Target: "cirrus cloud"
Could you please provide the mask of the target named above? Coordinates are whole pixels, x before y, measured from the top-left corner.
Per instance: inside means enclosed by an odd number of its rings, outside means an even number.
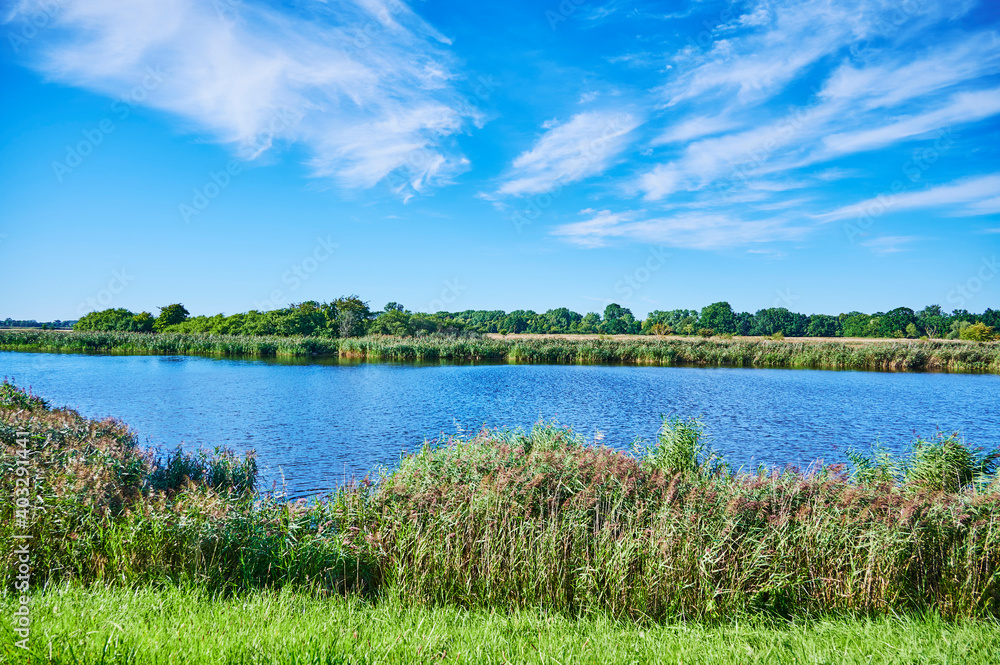
[[[230,145],[249,160],[271,149],[273,144],[297,142],[305,146],[312,171],[351,188],[370,187],[395,172],[403,173],[402,189],[418,189],[448,179],[469,165],[449,139],[468,125],[482,122],[481,114],[462,101],[448,41],[399,0],[347,0],[335,3],[307,2],[292,8],[240,1],[208,3],[189,0],[63,0],[51,26],[30,44],[31,65],[56,80],[115,97],[136,85],[150,67],[162,73],[162,82],[140,102],[180,120],[184,130]],[[23,0],[8,20],[27,20],[47,3],[43,0]]]

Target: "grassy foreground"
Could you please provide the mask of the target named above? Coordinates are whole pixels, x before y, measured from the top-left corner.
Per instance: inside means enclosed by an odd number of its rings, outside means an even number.
[[[59,587],[37,596],[31,609],[39,632],[33,638],[33,655],[11,647],[7,625],[0,630],[0,660],[11,663],[192,664],[263,664],[532,663],[651,663],[723,665],[785,664],[872,665],[993,664],[1000,649],[1000,626],[992,622],[944,622],[933,616],[907,618],[777,621],[758,619],[712,625],[693,623],[644,626],[602,618],[575,620],[534,610],[491,612],[415,607],[390,598],[373,605],[354,598],[319,599],[295,592],[253,592],[237,598],[221,598],[196,589],[169,587],[129,589]],[[0,599],[0,613],[6,616],[14,609],[9,599]]]
[[[540,363],[596,363],[677,366],[714,366],[878,370],[1000,372],[1000,343],[921,341],[882,341],[860,344],[847,341],[820,342],[804,340],[668,338],[615,336],[599,339],[535,338],[489,338],[434,335],[422,337],[373,336],[358,338],[292,337],[264,337],[159,333],[87,332],[0,330],[0,350],[153,354],[210,355],[229,357],[279,357],[292,358],[339,357],[376,360]]]

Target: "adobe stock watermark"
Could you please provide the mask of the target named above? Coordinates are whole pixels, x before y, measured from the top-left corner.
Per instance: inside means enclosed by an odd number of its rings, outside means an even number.
[[[803,127],[809,119],[812,112],[822,104],[819,88],[813,88],[813,101],[805,106],[794,108],[776,124],[774,132],[766,133],[762,136],[759,144],[746,150],[744,154],[746,158],[734,168],[730,176],[726,190],[735,191],[738,185],[751,186],[751,178],[756,170],[764,166],[774,153],[787,143],[788,139],[797,131]]]
[[[554,178],[552,188],[548,191],[534,194],[528,198],[525,209],[514,212],[511,216],[510,220],[518,234],[522,233],[524,227],[532,224],[541,217],[544,212],[551,207],[561,194],[565,185],[564,180],[569,176],[566,172]]]
[[[562,0],[559,4],[555,11],[550,9],[545,11],[545,17],[552,31],[556,30],[558,25],[573,16],[580,7],[590,0]]]
[[[223,170],[209,172],[208,179],[200,186],[194,188],[190,202],[178,204],[179,213],[183,222],[189,224],[192,218],[197,216],[209,206],[210,202],[219,196],[230,184],[233,178],[243,172],[240,163],[231,159]]]
[[[778,308],[783,308],[791,310],[794,303],[800,299],[799,295],[793,293],[791,287],[788,287],[783,290],[778,288],[775,292],[776,297],[771,307]]]
[[[348,46],[352,46],[356,50],[364,50],[370,47],[374,41],[376,36],[383,32],[385,29],[393,24],[393,18],[404,5],[392,4],[387,3],[375,14],[375,20],[370,20],[363,25],[356,33]]]
[[[287,285],[287,289],[277,288],[271,291],[268,299],[261,301],[255,301],[253,309],[260,311],[266,311],[278,309],[288,303],[288,296],[296,291],[318,271],[321,265],[331,259],[335,251],[339,248],[339,244],[333,242],[331,236],[316,237],[316,243],[310,254],[294,264],[282,274],[281,280],[283,284]]]
[[[874,29],[869,33],[873,37],[854,42],[849,48],[850,54],[856,58],[864,58],[877,52],[877,48],[870,45],[877,39],[885,40],[897,33],[904,25],[917,15],[928,8],[929,3],[923,0],[903,0],[899,2],[893,3],[888,11],[879,14],[873,24]]]
[[[134,281],[134,277],[128,273],[124,267],[119,270],[113,270],[111,278],[104,287],[98,290],[96,294],[79,303],[76,309],[77,316],[82,316],[87,313],[109,308],[116,296],[120,294]]]
[[[51,167],[58,182],[63,182],[64,178],[81,165],[86,158],[94,152],[97,147],[104,143],[105,139],[117,129],[116,121],[110,117],[104,117],[93,128],[82,130],[83,139],[74,144],[67,144],[64,161],[53,161]],[[148,94],[157,88],[163,80],[163,74],[158,67],[147,67],[145,75],[139,84],[117,99],[111,106],[111,110],[120,122],[128,118],[134,108],[147,98]]]
[[[949,293],[947,299],[949,303],[955,305],[957,309],[963,309],[984,289],[986,285],[994,279],[1000,270],[1000,264],[995,254],[992,258],[983,258],[976,274],[968,279],[965,283],[956,285]]]
[[[199,186],[194,186],[190,200],[178,204],[178,211],[183,223],[188,224],[210,206],[211,202],[220,196],[231,184],[236,176],[243,172],[243,167],[238,160],[230,160],[225,167],[216,171],[210,171],[205,181]],[[241,142],[238,152],[245,160],[253,159],[270,146],[277,134],[301,118],[301,114],[284,107],[274,110],[266,129]]]
[[[622,297],[622,301],[626,303],[630,302],[635,293],[642,289],[652,278],[658,272],[666,266],[669,255],[666,246],[649,247],[649,255],[643,263],[614,284],[614,292]]]
[[[444,280],[444,286],[441,291],[438,298],[431,300],[428,305],[427,312],[432,313],[448,310],[448,306],[452,304],[467,290],[467,286],[461,284],[458,278],[449,279]]]
[[[733,19],[737,18],[737,14],[733,11],[732,7],[727,7],[721,10],[715,23],[714,24],[705,18],[701,23],[703,29],[694,36],[688,36],[687,42],[691,47],[704,49],[713,45],[715,31],[722,26],[730,23]]]
[[[58,12],[63,9],[68,0],[48,0],[29,16],[26,17],[19,31],[9,31],[7,35],[8,41],[14,53],[19,54],[22,47],[37,36],[40,31],[48,27],[55,19]]]
[[[878,219],[885,215],[897,201],[896,197],[909,189],[911,185],[920,181],[925,173],[954,145],[955,141],[951,127],[940,130],[931,145],[914,149],[910,159],[902,165],[902,172],[905,177],[893,180],[888,190],[879,193],[862,209],[858,211],[857,219],[845,223],[844,231],[850,243],[855,244],[859,238],[863,238]]]
[[[32,497],[39,494],[38,489],[39,479],[31,462],[30,433],[25,431],[16,431],[16,440],[14,472],[14,498],[13,551],[16,567],[14,589],[18,594],[16,608],[13,614],[13,632],[21,639],[15,641],[15,647],[28,651],[31,625],[31,616],[29,592],[31,588],[31,530],[34,507]]]
[[[235,21],[238,17],[238,10],[243,4],[243,0],[213,0],[213,6],[219,18],[224,21],[229,20]]]

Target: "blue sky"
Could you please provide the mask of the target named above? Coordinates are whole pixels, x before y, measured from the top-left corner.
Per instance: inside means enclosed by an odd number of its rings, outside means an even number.
[[[742,311],[782,305],[808,314],[940,305],[977,311],[1000,305],[1000,8],[987,1],[587,2],[253,2],[247,0],[51,0],[5,3],[0,48],[0,280],[0,317],[66,319],[109,306],[151,310],[179,300],[195,313],[235,312],[356,293],[378,308],[391,299],[419,311],[569,307],[584,313],[618,301],[638,314],[726,300]]]

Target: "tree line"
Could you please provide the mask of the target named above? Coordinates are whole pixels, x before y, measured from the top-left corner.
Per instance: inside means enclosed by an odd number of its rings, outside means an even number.
[[[64,321],[58,320],[47,322],[39,322],[35,320],[16,320],[8,318],[4,320],[0,320],[0,329],[5,328],[9,329],[14,328],[36,328],[45,330],[50,329],[69,329],[73,327],[77,320]]]
[[[229,335],[253,335],[355,337],[371,334],[417,336],[436,333],[563,334],[629,334],[703,336],[867,337],[872,338],[938,338],[986,341],[996,338],[995,329],[1000,328],[1000,311],[989,309],[979,315],[961,309],[948,313],[935,304],[916,311],[906,307],[870,314],[855,311],[838,315],[794,313],[784,308],[767,308],[754,313],[734,311],[728,302],[718,302],[699,310],[680,309],[652,311],[644,320],[637,319],[628,308],[612,303],[601,313],[592,312],[582,315],[563,307],[541,313],[529,310],[475,310],[429,313],[411,312],[393,301],[377,312],[355,294],[327,302],[308,301],[269,311],[252,311],[232,315],[192,316],[181,303],[161,307],[157,317],[148,312],[135,313],[122,308],[89,313],[76,322],[73,330],[193,333]]]

